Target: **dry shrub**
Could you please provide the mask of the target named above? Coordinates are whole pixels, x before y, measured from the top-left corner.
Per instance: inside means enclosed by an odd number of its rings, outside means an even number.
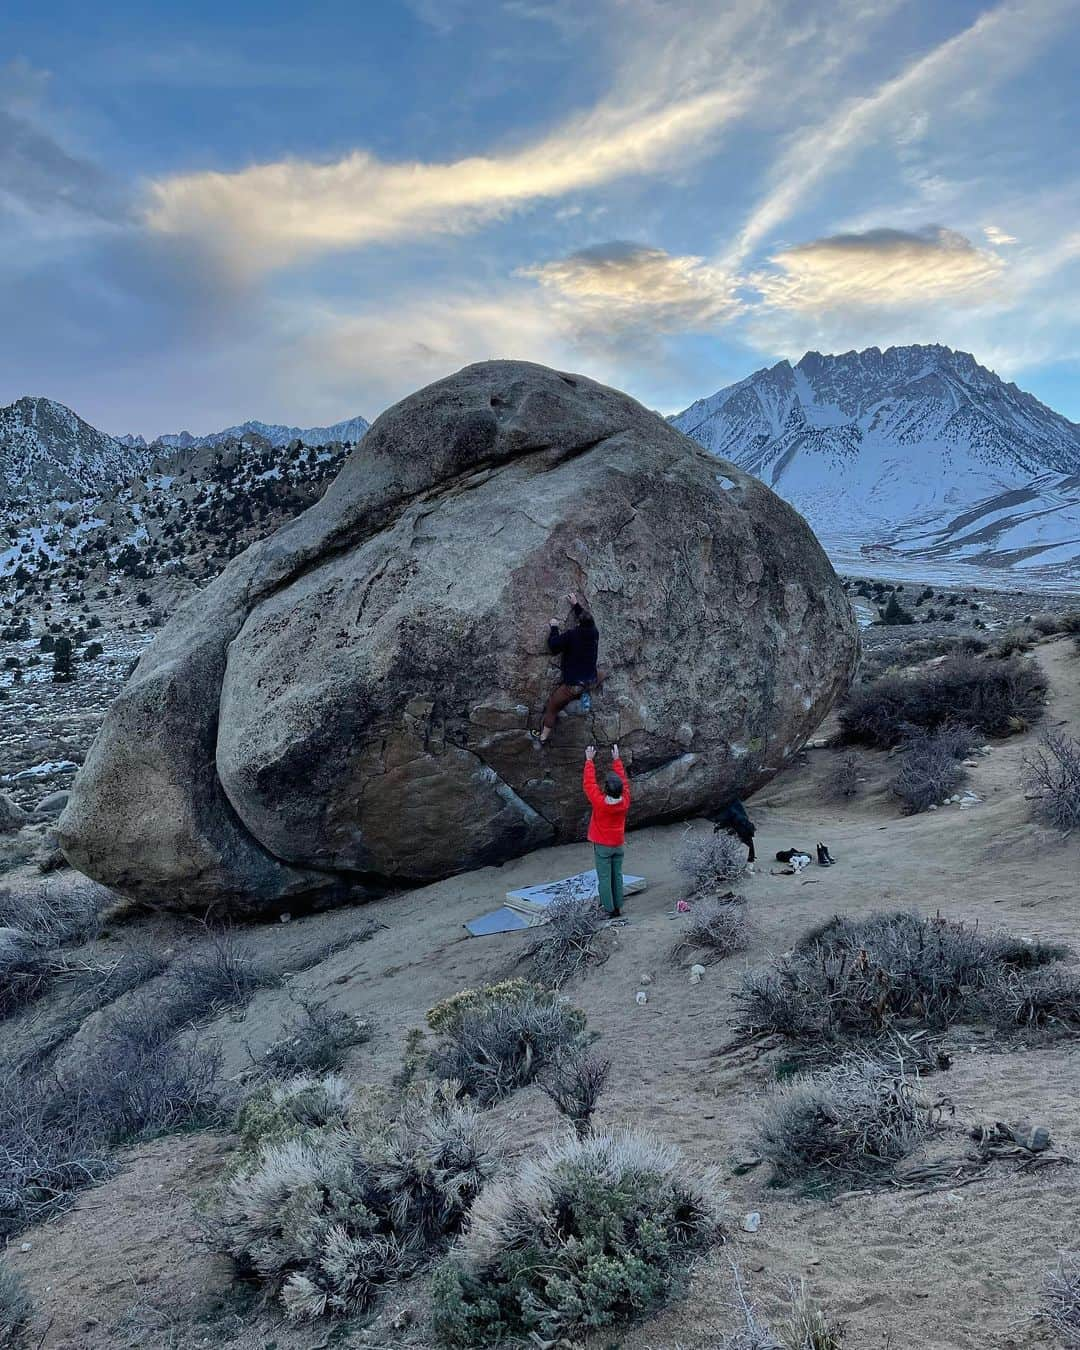
[[[828,1182],[850,1182],[853,1178],[879,1179],[890,1174],[896,1162],[909,1155],[934,1129],[940,1116],[937,1108],[917,1097],[917,1086],[870,1057],[850,1057],[824,1073],[796,1077],[775,1089],[761,1110],[760,1133],[763,1154],[772,1162],[779,1181],[810,1178]]]
[[[746,1299],[737,1265],[732,1261],[737,1293],[744,1320],[744,1328],[724,1342],[723,1350],[841,1350],[846,1327],[831,1322],[825,1313],[810,1295],[804,1281],[797,1286],[792,1285],[790,1293],[791,1303],[790,1314],[777,1334],[758,1320],[756,1309]]]
[[[607,957],[597,949],[596,938],[604,927],[605,917],[593,900],[582,901],[569,897],[561,897],[550,905],[547,911],[548,918],[541,935],[525,952],[524,959],[528,960],[539,983],[545,988],[558,989],[568,980],[591,964],[601,963]]]
[[[106,1177],[112,1171],[111,1150],[116,1146],[216,1120],[220,1051],[214,1044],[201,1044],[195,1036],[175,1037],[158,999],[143,998],[111,1016],[72,1067],[61,1075],[51,1071],[0,1074],[0,1232],[10,1234],[67,1206],[78,1190]]]
[[[704,900],[694,904],[681,936],[671,949],[671,960],[682,961],[691,958],[710,965],[746,948],[748,941],[748,927],[744,897],[732,896],[731,900]]]
[[[688,827],[673,858],[673,867],[689,879],[693,892],[702,895],[721,890],[726,890],[745,874],[747,866],[747,847],[733,835],[723,831],[712,833],[699,833]]]
[[[1017,1000],[1023,990],[1036,996],[1056,964],[1069,954],[1067,947],[1026,941],[1004,934],[984,934],[962,923],[901,912],[874,915],[866,919],[836,918],[805,936],[792,953],[761,969],[747,971],[736,995],[745,1029],[780,1033],[807,1042],[835,1041],[847,1037],[878,1037],[903,1024],[944,1029],[960,1017],[1000,1023],[1008,1020],[1007,997]],[[1076,983],[1068,972],[1062,978],[1066,986]],[[1053,986],[1043,992],[1048,1001]]]
[[[175,1025],[194,1023],[225,1011],[243,1008],[259,989],[279,984],[281,978],[246,954],[236,939],[228,932],[212,934],[206,945],[174,966],[167,998],[170,1004]]]
[[[1080,1253],[1070,1253],[1062,1256],[1058,1269],[1047,1278],[1043,1293],[1043,1304],[1039,1314],[1040,1318],[1050,1326],[1061,1340],[1065,1350],[1080,1350]]]
[[[584,1138],[591,1132],[593,1115],[607,1083],[611,1065],[610,1060],[594,1057],[581,1049],[559,1054],[539,1080],[541,1088],[572,1127],[579,1138]]]
[[[1012,657],[998,661],[963,654],[950,657],[938,667],[905,675],[888,675],[853,691],[839,715],[841,741],[889,749],[909,738],[915,730],[931,731],[946,725],[963,724],[984,735],[1004,736],[1027,728],[1043,716],[1048,689],[1047,679],[1035,663]]]
[[[5,1350],[14,1350],[25,1343],[33,1310],[33,1305],[20,1277],[4,1260],[0,1260],[0,1346]]]
[[[429,1088],[406,1102],[398,1119],[382,1128],[323,1110],[324,1124],[308,1126],[300,1136],[256,1138],[253,1159],[232,1177],[222,1197],[213,1227],[218,1244],[232,1256],[242,1274],[261,1283],[269,1296],[278,1296],[289,1318],[308,1319],[328,1314],[353,1315],[364,1310],[384,1285],[409,1276],[460,1229],[477,1193],[493,1176],[503,1157],[504,1143],[489,1118],[455,1099],[452,1089]],[[323,1092],[324,1106],[341,1099],[337,1084]]]
[[[0,930],[0,1018],[7,1018],[43,994],[51,979],[52,965],[49,954],[38,945],[29,934],[17,929],[5,928]]]
[[[904,743],[896,769],[888,784],[891,794],[901,801],[906,814],[916,814],[928,810],[931,805],[939,805],[967,780],[967,772],[961,761],[975,749],[976,738],[969,728],[958,726],[942,726],[934,731],[915,735]]]
[[[850,799],[858,794],[861,784],[860,780],[865,776],[860,759],[854,752],[846,752],[835,755],[829,767],[825,781],[826,791],[832,799]]]
[[[1043,736],[1038,750],[1024,761],[1024,782],[1029,791],[1038,793],[1033,808],[1036,815],[1055,829],[1067,834],[1080,824],[1080,740],[1058,732],[1048,732]]]
[[[91,940],[99,933],[102,913],[115,897],[107,888],[88,882],[65,886],[43,883],[30,890],[0,889],[0,926],[19,929],[32,936],[42,948],[51,949]]]
[[[1031,624],[1025,623],[1011,628],[1002,633],[995,642],[991,652],[994,656],[1005,659],[1029,652],[1040,636],[1040,631]]]
[[[437,1079],[455,1081],[461,1092],[487,1105],[532,1082],[542,1069],[561,1053],[581,1047],[586,1039],[584,1014],[565,1003],[548,991],[529,986],[505,998],[483,998],[446,1026],[441,1041],[430,1056],[430,1068]]]
[[[718,1238],[724,1198],[712,1173],[696,1171],[673,1150],[648,1137],[627,1131],[551,1143],[545,1156],[525,1160],[514,1173],[487,1186],[474,1206],[467,1230],[433,1281],[434,1325],[442,1343],[455,1347],[476,1347],[526,1339],[544,1344],[575,1341],[592,1329],[624,1323],[667,1301],[693,1256]]]
[[[281,1079],[304,1074],[321,1074],[339,1070],[343,1067],[352,1049],[369,1041],[372,1034],[372,1022],[368,1019],[348,1014],[317,1000],[300,1000],[301,1012],[285,1026],[281,1035],[267,1050],[258,1062],[259,1069]]]

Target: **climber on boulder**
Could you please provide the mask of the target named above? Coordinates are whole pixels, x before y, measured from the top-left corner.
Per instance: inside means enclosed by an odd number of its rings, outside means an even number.
[[[543,716],[539,739],[541,746],[548,741],[555,727],[559,713],[576,699],[582,699],[586,712],[589,708],[590,690],[601,683],[603,676],[598,672],[597,663],[599,635],[594,619],[581,603],[577,594],[572,592],[567,596],[577,623],[562,632],[557,618],[550,621],[547,645],[550,652],[561,655],[562,679],[549,698]]]

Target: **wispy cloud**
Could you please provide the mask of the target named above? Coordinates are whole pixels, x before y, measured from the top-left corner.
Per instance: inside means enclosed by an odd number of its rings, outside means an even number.
[[[1015,244],[1019,242],[1017,237],[1008,233],[994,225],[988,225],[983,228],[984,235],[989,242],[996,246],[1005,246]]]
[[[971,26],[933,49],[869,95],[849,102],[817,128],[800,130],[774,165],[771,175],[773,184],[747,218],[723,261],[729,266],[739,266],[767,236],[788,219],[814,189],[850,162],[853,155],[888,129],[904,144],[924,135],[929,117],[926,102],[942,95],[971,97],[973,89],[993,86],[1025,66],[1051,40],[1057,26],[1076,13],[1075,0],[1009,0],[982,14]]]
[[[857,306],[883,307],[950,300],[974,302],[983,299],[1004,270],[1003,260],[991,251],[976,248],[964,235],[935,225],[916,232],[886,228],[822,238],[781,251],[770,260],[776,270],[756,272],[750,280],[768,305],[779,308],[812,311]]]
[[[151,185],[147,221],[156,232],[204,238],[231,254],[239,268],[272,267],[325,250],[402,239],[423,234],[461,232],[543,198],[551,199],[630,175],[658,170],[675,152],[689,152],[734,115],[742,103],[740,90],[723,88],[641,110],[630,107],[602,108],[568,123],[552,135],[523,149],[447,163],[390,163],[360,150],[333,164],[320,165],[298,160],[254,167],[235,174],[203,173],[160,180]]]

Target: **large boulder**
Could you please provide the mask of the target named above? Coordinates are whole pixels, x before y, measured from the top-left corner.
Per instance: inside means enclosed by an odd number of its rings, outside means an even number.
[[[73,864],[112,888],[158,906],[264,912],[299,894],[349,884],[417,883],[516,856],[541,845],[583,838],[588,817],[579,782],[583,745],[619,741],[631,764],[634,825],[696,814],[762,785],[797,751],[848,682],[857,657],[857,627],[834,572],[805,521],[762,483],[700,447],[625,395],[585,379],[523,362],[474,365],[407,398],[379,418],[320,503],[238,557],[210,586],[186,603],[146,653],[108,715],[59,824],[63,845]],[[611,673],[590,714],[565,717],[550,747],[540,752],[529,736],[558,673],[545,648],[547,624],[571,588],[587,595],[601,632],[601,665]]]

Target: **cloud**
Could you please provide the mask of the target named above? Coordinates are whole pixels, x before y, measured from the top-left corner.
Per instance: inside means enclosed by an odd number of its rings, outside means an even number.
[[[0,68],[0,213],[33,219],[36,232],[58,232],[77,224],[115,224],[124,219],[126,211],[115,183],[96,163],[70,152],[48,128],[39,108],[48,83],[48,75],[18,60]]]
[[[546,138],[518,150],[442,163],[390,163],[362,150],[327,165],[295,160],[253,167],[234,174],[199,173],[152,182],[147,220],[154,231],[215,242],[242,268],[272,267],[324,251],[436,233],[458,233],[505,215],[539,199],[551,199],[623,177],[661,169],[677,151],[689,152],[738,111],[742,98],[737,87],[709,91],[648,107],[602,107],[571,121]]]
[[[940,300],[982,300],[1002,273],[1005,264],[995,253],[978,249],[963,235],[936,225],[916,232],[884,228],[853,234],[839,234],[789,248],[769,259],[777,270],[756,272],[750,280],[767,305],[780,309],[812,311],[857,306],[887,307],[931,304]]]
[[[734,290],[734,279],[695,256],[675,256],[659,248],[618,241],[585,248],[566,257],[523,270],[520,274],[533,278],[555,297],[557,306],[572,314],[577,327],[615,334],[644,327],[656,333],[701,331],[733,317],[742,306]]]
[[[801,128],[770,172],[773,184],[749,215],[724,260],[728,266],[738,266],[778,225],[782,224],[821,182],[849,162],[853,154],[886,133],[907,147],[924,136],[933,120],[926,107],[927,100],[942,95],[969,99],[975,89],[999,82],[1026,66],[1039,48],[1050,41],[1057,25],[1075,13],[1075,0],[1009,0],[982,14],[969,27],[936,47],[868,96],[852,100],[816,129]]]
[[[1007,233],[996,226],[992,225],[985,226],[983,232],[987,240],[992,244],[999,246],[1011,245],[1018,243],[1017,237]]]

